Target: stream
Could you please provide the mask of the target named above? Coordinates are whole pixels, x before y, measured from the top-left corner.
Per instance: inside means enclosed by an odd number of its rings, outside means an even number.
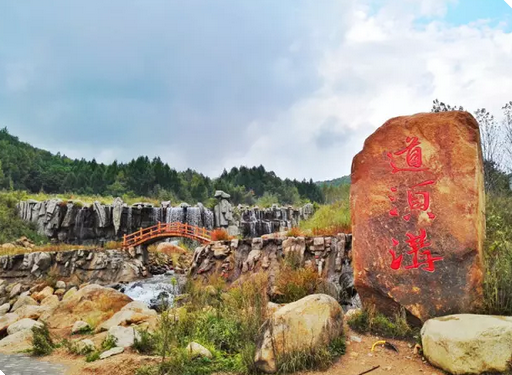
[[[186,280],[186,275],[176,274],[172,271],[166,274],[154,276],[143,280],[139,280],[128,284],[120,290],[135,301],[139,301],[144,303],[151,308],[158,308],[162,303],[162,299],[167,300],[169,305],[172,305],[175,297],[179,294]]]

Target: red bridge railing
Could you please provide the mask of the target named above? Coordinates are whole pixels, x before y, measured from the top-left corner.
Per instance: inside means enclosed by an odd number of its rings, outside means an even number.
[[[139,230],[123,237],[123,248],[129,248],[144,244],[158,238],[175,237],[184,237],[196,240],[202,243],[207,243],[211,242],[211,231],[204,228],[178,222],[168,223],[163,223],[159,222],[157,225]]]

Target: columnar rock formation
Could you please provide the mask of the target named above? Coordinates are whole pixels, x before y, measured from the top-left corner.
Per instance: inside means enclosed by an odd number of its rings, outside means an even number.
[[[467,112],[445,112],[433,114],[421,114],[391,119],[366,140],[363,151],[354,158],[352,169],[351,199],[355,284],[363,302],[377,304],[378,309],[391,315],[401,307],[405,308],[411,319],[419,323],[433,317],[473,311],[482,299],[482,250],[484,234],[484,208],[483,169],[478,122]]]
[[[241,234],[247,237],[252,237],[289,229],[310,216],[313,211],[312,205],[307,205],[300,209],[274,207],[262,210],[257,208],[241,207],[235,210],[229,202],[229,195],[219,190],[215,196],[220,200],[212,212],[200,203],[195,206],[191,206],[185,203],[175,207],[171,206],[170,202],[162,202],[160,206],[156,207],[148,203],[137,203],[130,206],[123,202],[120,198],[116,198],[110,206],[95,202],[89,206],[77,201],[63,201],[59,199],[53,199],[42,202],[31,200],[23,201],[18,204],[19,215],[22,219],[35,225],[40,234],[63,242],[76,243],[95,243],[106,241],[122,239],[123,235],[131,233],[139,229],[155,225],[159,222],[179,222],[209,229],[218,228],[225,228],[233,236]]]
[[[353,284],[353,272],[351,266],[351,235],[340,234],[334,237],[317,237],[311,238],[299,237],[279,238],[271,236],[260,238],[214,242],[208,245],[196,248],[190,273],[194,279],[200,275],[218,274],[223,276],[229,283],[240,279],[247,280],[255,272],[263,271],[268,273],[271,285],[280,271],[282,263],[286,255],[291,255],[298,259],[303,267],[314,267],[317,271],[326,281],[331,294],[336,296],[341,303],[347,306],[353,306],[358,300]]]

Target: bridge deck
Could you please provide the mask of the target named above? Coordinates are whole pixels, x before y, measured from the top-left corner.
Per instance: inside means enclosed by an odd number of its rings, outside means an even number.
[[[204,228],[178,222],[168,223],[164,223],[158,222],[157,225],[139,230],[123,237],[123,248],[135,247],[159,238],[174,237],[184,237],[193,239],[203,243],[207,243],[211,242],[211,231]]]

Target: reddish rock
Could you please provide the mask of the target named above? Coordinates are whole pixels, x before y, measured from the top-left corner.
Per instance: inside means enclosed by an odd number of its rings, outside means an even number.
[[[351,205],[353,232],[353,262],[356,288],[365,304],[374,303],[381,312],[392,315],[402,306],[406,309],[411,322],[419,323],[433,317],[474,311],[481,300],[483,272],[482,261],[482,248],[485,231],[483,169],[479,129],[476,121],[468,112],[451,112],[423,114],[391,119],[365,141],[364,149],[354,159],[352,167]]]

